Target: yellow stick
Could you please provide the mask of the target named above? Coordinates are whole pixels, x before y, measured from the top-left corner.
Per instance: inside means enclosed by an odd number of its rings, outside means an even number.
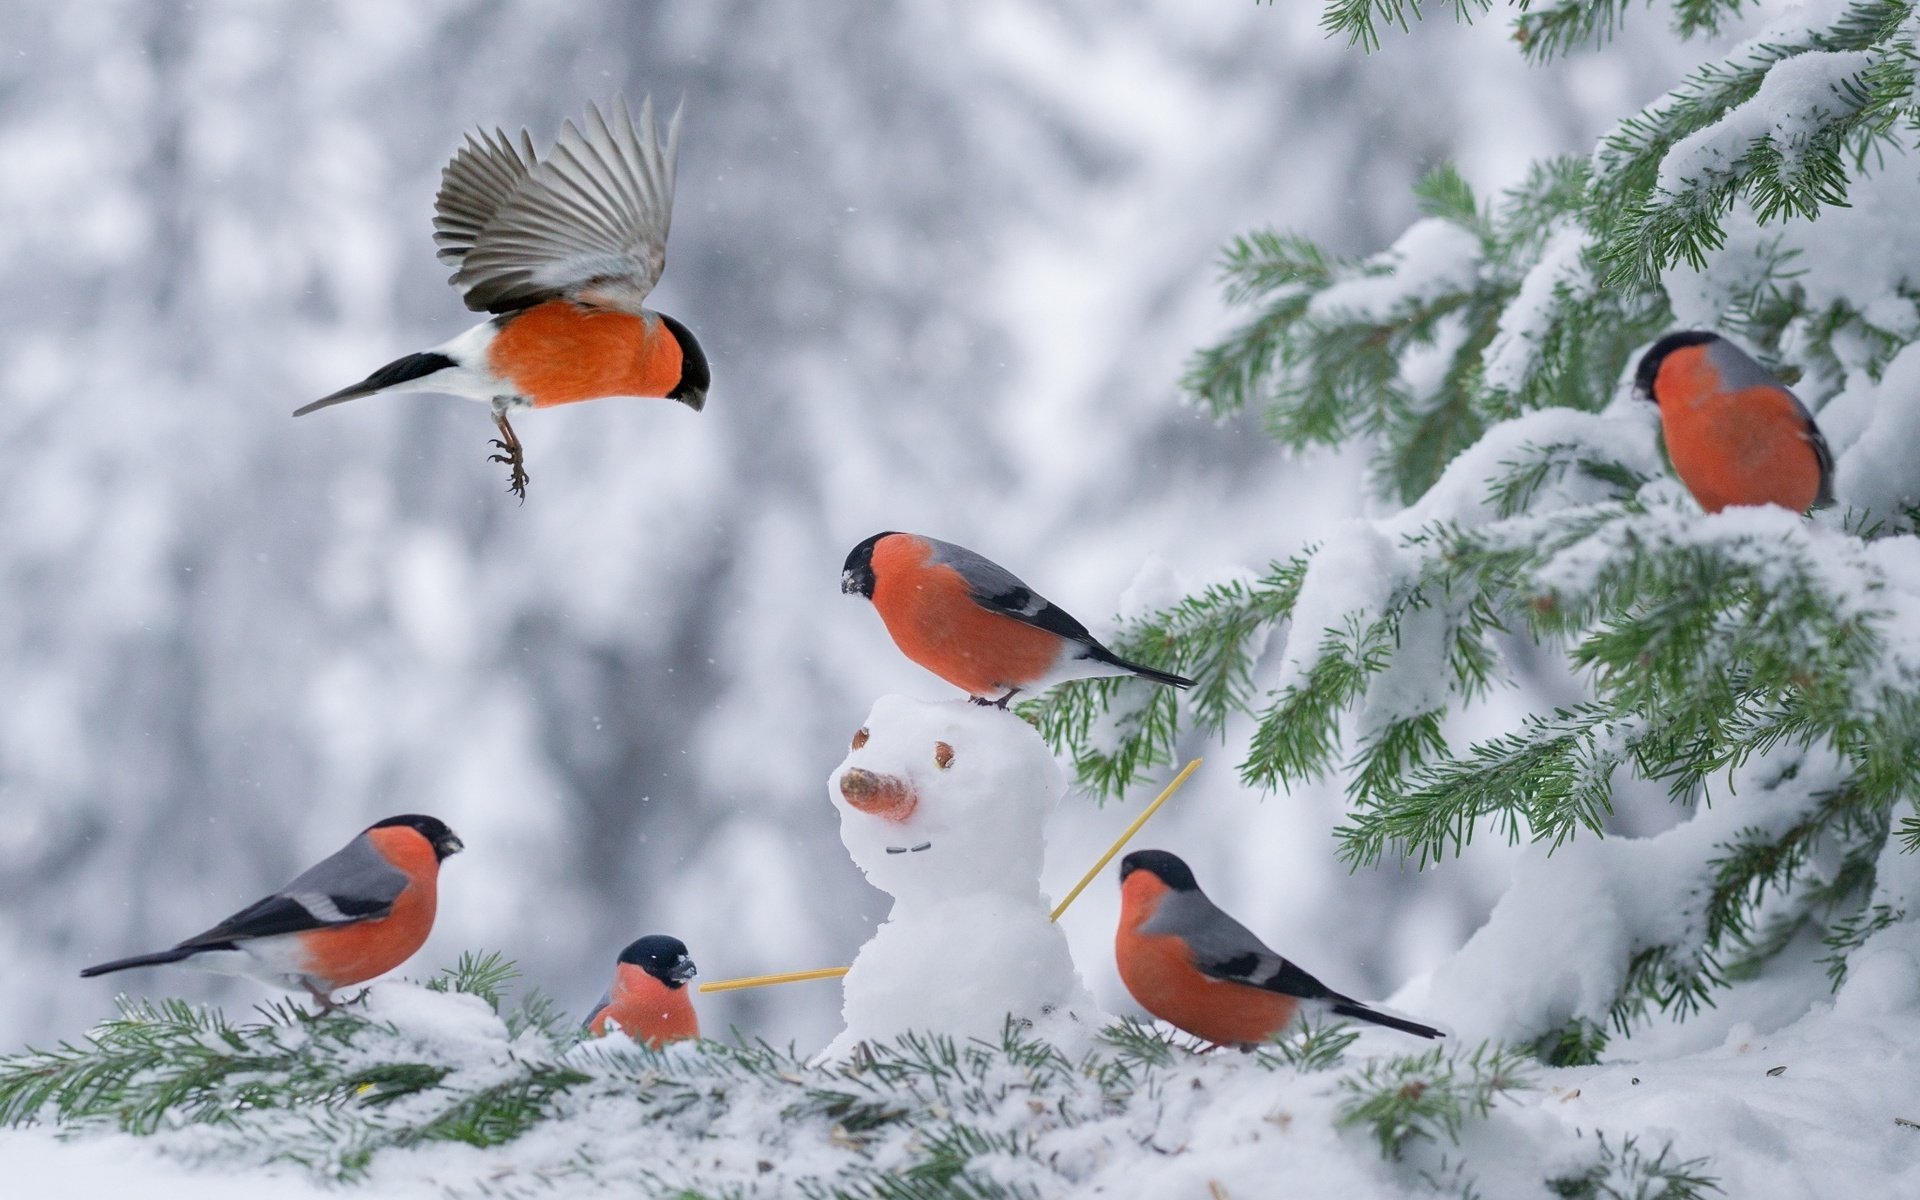
[[[710,982],[699,985],[699,991],[703,993],[736,990],[768,985],[807,981],[846,976],[850,967],[837,967],[791,972]]]
[[[1200,765],[1202,760],[1196,759],[1188,763],[1093,865],[1051,913],[1050,920],[1056,922],[1071,904],[1168,799],[1180,788]],[[836,967],[731,979],[700,984],[698,989],[702,994],[772,985],[844,977],[850,967]]]
[[[1188,763],[1093,865],[1051,913],[1050,919],[1056,923],[1069,906],[1125,846],[1154,814],[1186,781],[1201,764],[1201,759],[1194,759]]]

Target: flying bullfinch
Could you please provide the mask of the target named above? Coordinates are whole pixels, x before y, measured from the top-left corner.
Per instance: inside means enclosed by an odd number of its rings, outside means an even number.
[[[426,940],[435,918],[439,864],[464,846],[445,824],[434,817],[408,814],[381,820],[279,890],[172,948],[87,967],[80,976],[91,977],[135,967],[181,962],[216,972],[249,976],[275,987],[305,988],[326,1010],[335,1007],[330,993],[386,973],[413,955]]]
[[[1199,888],[1187,864],[1165,851],[1147,850],[1127,854],[1120,868],[1122,903],[1115,945],[1119,976],[1134,999],[1157,1018],[1215,1044],[1249,1047],[1263,1043],[1282,1031],[1304,1005],[1427,1038],[1444,1036],[1437,1029],[1376,1011],[1329,988],[1264,945],[1255,935],[1213,904]]]
[[[522,448],[507,413],[618,395],[672,398],[699,412],[710,384],[709,366],[699,344],[682,322],[642,306],[663,272],[674,190],[680,111],[676,109],[662,147],[648,98],[637,127],[623,99],[616,99],[611,122],[589,105],[584,131],[567,121],[547,159],[539,161],[524,129],[518,145],[502,131],[472,133],[444,169],[434,223],[439,258],[456,266],[450,279],[471,309],[496,315],[433,349],[399,358],[356,383],[297,409],[294,416],[378,393],[431,391],[490,403],[500,434],[492,460],[510,466],[510,490],[524,499],[526,483]]]
[[[682,942],[670,936],[652,935],[635,940],[622,951],[616,963],[613,982],[584,1023],[585,1031],[601,1037],[615,1028],[656,1050],[666,1042],[699,1037],[699,1027],[686,982],[698,973]]]
[[[889,531],[874,535],[853,548],[843,567],[842,592],[870,599],[896,645],[912,661],[970,694],[978,702],[1004,706],[1017,692],[1038,690],[1066,680],[1130,674],[1183,689],[1193,681],[1118,657],[1095,640],[1084,626],[999,565],[961,546],[913,534]]]
[[[1668,454],[1676,473],[1706,512],[1713,513],[1728,507],[1773,504],[1798,512],[1832,503],[1833,460],[1827,444],[1810,414],[1791,391],[1732,343],[1708,331],[1670,333],[1655,343],[1640,360],[1635,381],[1637,393],[1657,404]]]

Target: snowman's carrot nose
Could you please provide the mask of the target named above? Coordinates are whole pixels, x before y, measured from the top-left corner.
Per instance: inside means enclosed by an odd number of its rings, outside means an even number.
[[[859,811],[893,822],[905,822],[917,808],[917,796],[910,782],[893,776],[882,776],[855,766],[842,773],[839,786],[842,796],[849,805]]]
[[[1201,764],[1201,758],[1189,762],[1127,828],[1083,876],[1051,913],[1050,920],[1057,922],[1062,914],[1171,796],[1180,789]],[[836,967],[714,981],[698,985],[701,993],[737,990],[785,983],[844,977],[850,968]],[[848,777],[842,776],[842,792],[850,804],[869,812],[846,791]],[[853,775],[857,768],[846,775]]]

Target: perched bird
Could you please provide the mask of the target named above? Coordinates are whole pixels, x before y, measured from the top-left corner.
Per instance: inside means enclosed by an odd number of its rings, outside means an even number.
[[[410,814],[391,817],[367,828],[340,850],[309,869],[283,888],[170,949],[87,967],[80,975],[90,977],[135,967],[180,962],[222,973],[243,975],[290,990],[304,987],[326,1010],[336,1007],[330,993],[386,973],[413,955],[425,941],[435,919],[439,863],[464,847],[460,840],[440,819]]]
[[[1118,657],[1096,641],[1082,624],[995,563],[958,545],[912,534],[889,531],[869,537],[850,552],[843,567],[842,592],[870,599],[897,646],[909,659],[970,694],[978,702],[1004,706],[1019,691],[1035,691],[1065,680],[1130,674],[1184,689],[1193,681]]]
[[[1186,863],[1165,851],[1147,850],[1127,854],[1120,868],[1122,904],[1115,944],[1119,975],[1133,998],[1154,1016],[1209,1042],[1245,1047],[1260,1044],[1282,1031],[1303,1006],[1373,1023],[1429,1039],[1443,1036],[1438,1029],[1379,1012],[1332,990],[1264,945],[1256,936],[1216,906],[1201,891]]]
[[[698,972],[683,943],[670,936],[650,935],[632,942],[618,955],[613,982],[582,1026],[597,1037],[615,1028],[657,1050],[665,1042],[699,1037],[699,1026],[685,983]]]
[[[522,446],[508,420],[508,412],[620,395],[671,398],[698,412],[705,403],[711,375],[697,340],[680,321],[642,306],[663,272],[672,205],[681,111],[676,110],[661,147],[649,97],[636,127],[623,98],[615,101],[611,123],[589,105],[584,131],[567,121],[546,161],[539,161],[524,129],[518,146],[502,131],[472,133],[443,171],[434,224],[439,258],[457,266],[450,280],[472,310],[498,314],[435,348],[396,359],[361,381],[295,410],[295,416],[378,393],[425,391],[463,396],[490,404],[500,435],[492,460],[510,465],[510,490],[524,499],[527,481]]]
[[[1636,392],[1658,405],[1667,450],[1676,473],[1706,512],[1718,512],[1727,507],[1773,504],[1798,512],[1832,503],[1833,456],[1812,417],[1792,392],[1732,343],[1708,331],[1670,333],[1655,343],[1641,359],[1636,374]]]

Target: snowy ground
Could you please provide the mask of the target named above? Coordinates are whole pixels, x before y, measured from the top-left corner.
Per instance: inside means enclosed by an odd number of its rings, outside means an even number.
[[[1545,1179],[1576,1175],[1631,1142],[1645,1160],[1706,1160],[1692,1169],[1717,1180],[1726,1195],[1764,1200],[1906,1196],[1920,1190],[1920,1130],[1899,1122],[1920,1122],[1920,1017],[1913,1002],[1917,976],[1910,958],[1857,977],[1831,1002],[1806,999],[1825,987],[1817,972],[1731,992],[1720,1009],[1684,1026],[1642,1035],[1620,1060],[1595,1067],[1531,1071],[1525,1087],[1498,1100],[1487,1120],[1468,1122],[1457,1145],[1415,1141],[1399,1163],[1383,1160],[1368,1130],[1334,1128],[1344,1079],[1370,1055],[1404,1053],[1403,1042],[1371,1031],[1332,1072],[1298,1073],[1234,1054],[1176,1055],[1151,1088],[1114,1113],[1015,1089],[987,1125],[1027,1140],[1024,1154],[983,1155],[972,1169],[1042,1195],[1263,1197],[1283,1177],[1292,1195],[1433,1196],[1429,1180],[1473,1181],[1479,1196],[1546,1197]],[[726,1102],[668,1116],[633,1098],[647,1072],[698,1080],[702,1050],[680,1046],[660,1059],[591,1044],[570,1053],[573,1064],[611,1071],[625,1083],[587,1086],[561,1102],[560,1116],[491,1151],[446,1144],[379,1151],[358,1194],[401,1196],[527,1191],[558,1196],[629,1192],[648,1173],[658,1191],[689,1185],[710,1194],[793,1195],[803,1181],[908,1167],[926,1156],[925,1142],[905,1131],[853,1131],[817,1113],[794,1114],[811,1075],[763,1086],[729,1083]],[[259,1166],[276,1152],[271,1123],[243,1123],[237,1132],[199,1126],[146,1138],[86,1134],[63,1146],[39,1129],[0,1133],[0,1163],[35,1196],[305,1196],[326,1190],[298,1166]],[[376,992],[369,1015],[393,1023],[400,1041],[481,1075],[506,1060],[506,1032],[477,1001],[389,983]],[[1069,1126],[1056,1113],[1070,1108],[1086,1118]],[[1802,1013],[1775,1028],[1770,1020],[1797,1008]],[[587,1161],[597,1178],[567,1174]],[[1624,1187],[1631,1171],[1617,1166],[1613,1184]]]

